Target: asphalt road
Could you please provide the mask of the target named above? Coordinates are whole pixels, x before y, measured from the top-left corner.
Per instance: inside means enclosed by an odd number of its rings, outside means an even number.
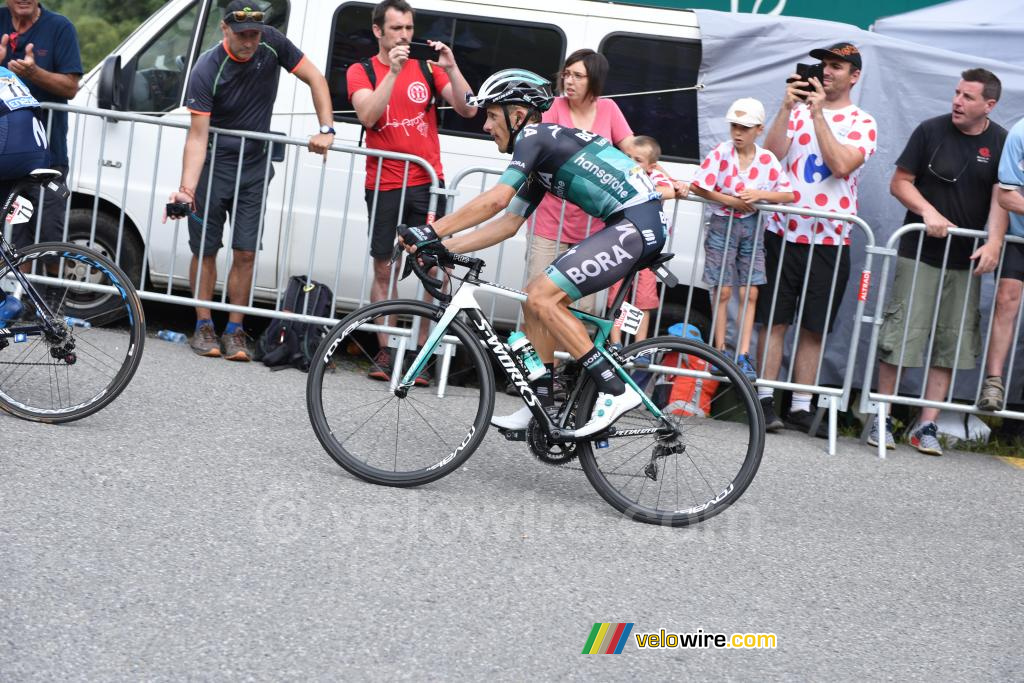
[[[417,490],[386,489],[357,481],[334,464],[317,443],[304,412],[305,374],[195,357],[186,348],[150,337],[138,376],[120,398],[96,416],[65,426],[36,425],[0,414],[6,446],[0,458],[0,679],[417,679],[872,679],[1019,680],[1024,670],[1022,589],[1024,470],[995,457],[954,452],[932,459],[903,446],[883,462],[854,440],[840,440],[838,456],[825,455],[823,442],[794,432],[770,436],[763,465],[745,497],[723,514],[696,527],[669,530],[624,520],[591,489],[580,469],[548,467],[494,434],[457,474]],[[634,622],[633,633],[775,633],[776,649],[639,649],[633,636],[619,656],[580,655],[594,622]],[[499,396],[498,411],[513,407],[509,397]]]

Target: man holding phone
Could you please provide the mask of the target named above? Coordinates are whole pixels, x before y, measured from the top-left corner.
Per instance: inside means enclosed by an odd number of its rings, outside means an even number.
[[[767,133],[764,146],[775,154],[789,172],[798,207],[856,215],[858,177],[864,162],[876,151],[877,131],[874,118],[851,102],[850,92],[860,77],[862,58],[857,47],[846,41],[811,51],[809,56],[821,60],[821,78],[810,74],[805,81],[798,72],[788,79],[783,102]],[[774,291],[778,279],[778,297],[763,296],[757,302],[756,320],[761,325],[759,358],[763,363],[763,378],[776,380],[781,366],[784,337],[790,324],[799,317],[802,327],[795,355],[793,377],[796,384],[815,385],[823,335],[833,327],[850,271],[848,224],[842,221],[787,214],[774,214],[765,220],[766,292]],[[792,405],[784,426],[809,432],[814,417],[810,393],[794,392]],[[768,427],[772,432],[784,425],[775,413],[771,388],[758,387]],[[769,334],[764,333],[770,318],[772,325]],[[836,289],[831,299],[833,278]],[[805,273],[809,279],[804,292]]]
[[[385,0],[375,6],[372,15],[372,29],[379,46],[378,53],[367,62],[354,62],[347,70],[347,88],[349,97],[360,121],[366,129],[367,148],[412,154],[427,160],[443,183],[436,109],[433,94],[438,93],[461,117],[472,118],[478,110],[465,101],[470,88],[457,66],[452,50],[439,41],[428,41],[430,62],[410,54],[411,49],[423,57],[424,43],[413,44],[414,16],[412,7],[404,0]],[[370,298],[374,302],[397,296],[397,282],[392,282],[391,258],[399,224],[418,225],[432,222],[443,213],[443,203],[437,207],[442,210],[436,216],[428,214],[431,178],[421,166],[388,159],[378,168],[379,157],[367,156],[365,194],[370,222],[370,254],[373,259],[374,275]],[[381,349],[368,376],[389,381],[392,369],[386,334],[379,338]]]

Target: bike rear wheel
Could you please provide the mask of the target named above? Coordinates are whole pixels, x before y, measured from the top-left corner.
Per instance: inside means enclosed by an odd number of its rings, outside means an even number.
[[[444,314],[441,308],[421,302],[406,300],[376,303],[352,313],[335,326],[320,345],[307,379],[307,407],[313,429],[328,454],[347,471],[374,484],[403,487],[428,483],[455,471],[476,449],[486,433],[494,406],[494,373],[478,341],[460,321],[454,321],[424,369],[431,380],[428,386],[412,385],[403,396],[397,396],[392,385],[411,364],[427,334]],[[369,378],[368,372],[381,370],[376,362],[379,326],[387,326],[392,365],[399,373],[392,381]],[[438,383],[444,375],[446,384],[440,397]],[[443,374],[447,354],[448,373]]]
[[[57,334],[41,332],[40,327],[44,314],[23,289],[6,263],[0,263],[0,283],[5,293],[17,295],[24,308],[14,320],[5,321],[7,345],[0,350],[0,407],[21,418],[48,423],[70,422],[93,414],[114,400],[130,382],[140,362],[145,338],[145,322],[140,300],[128,277],[109,259],[88,249],[68,243],[44,243],[24,248],[15,264],[53,313]],[[91,316],[83,311],[82,303],[100,295],[108,302],[102,314]]]
[[[642,522],[672,526],[686,526],[716,515],[737,500],[751,483],[760,463],[765,442],[764,419],[756,391],[734,363],[713,348],[678,337],[668,336],[649,339],[626,346],[621,353],[626,359],[645,359],[652,365],[695,371],[689,376],[666,374],[631,366],[628,371],[647,396],[651,398],[678,431],[681,452],[654,451],[659,444],[657,435],[611,437],[604,448],[595,448],[597,442],[587,441],[577,443],[581,465],[592,485],[607,502],[627,516]],[[642,405],[623,415],[614,425],[617,430],[641,429],[659,426],[662,422]],[[578,426],[585,424],[591,414],[597,392],[592,382],[582,391],[576,413]],[[712,376],[694,370],[714,364],[723,376]]]

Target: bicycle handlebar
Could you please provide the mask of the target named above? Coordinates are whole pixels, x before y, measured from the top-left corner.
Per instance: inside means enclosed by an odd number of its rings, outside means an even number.
[[[451,301],[451,294],[442,291],[443,281],[430,275],[430,270],[436,267],[447,268],[462,266],[468,268],[471,273],[477,276],[485,264],[482,259],[448,251],[441,243],[435,242],[418,249],[415,254],[406,254],[406,260],[402,276],[403,280],[413,271],[429,294],[438,300],[447,303]]]

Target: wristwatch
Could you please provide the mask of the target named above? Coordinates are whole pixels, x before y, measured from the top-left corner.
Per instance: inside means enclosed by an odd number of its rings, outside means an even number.
[[[336,133],[334,128],[327,125],[321,125],[319,131],[321,134],[325,134],[329,133],[330,134],[335,135]]]

